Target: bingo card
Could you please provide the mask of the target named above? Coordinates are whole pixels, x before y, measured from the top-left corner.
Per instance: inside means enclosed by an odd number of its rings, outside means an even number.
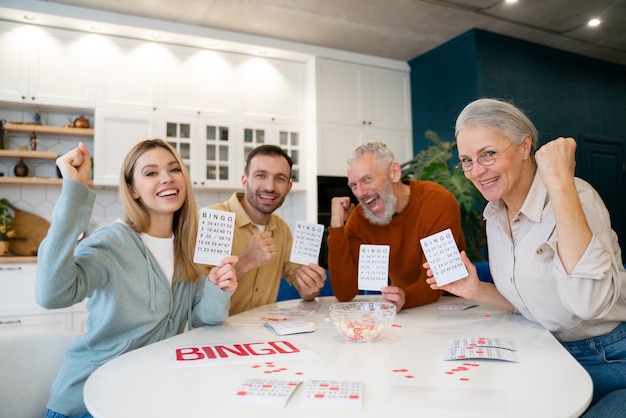
[[[452,233],[450,228],[419,240],[436,282],[438,286],[442,286],[468,276],[468,273],[460,257],[460,254]]]
[[[235,213],[207,208],[200,208],[198,231],[194,255],[194,263],[212,265],[219,265],[223,259],[231,254],[234,231]]]
[[[319,255],[324,229],[323,225],[301,221],[298,221],[294,233],[294,238],[291,251],[290,260],[292,262],[305,265],[311,264],[318,264]]]
[[[363,290],[380,291],[381,288],[388,285],[388,270],[390,245],[376,245],[362,244],[359,249],[358,276],[358,289]]]

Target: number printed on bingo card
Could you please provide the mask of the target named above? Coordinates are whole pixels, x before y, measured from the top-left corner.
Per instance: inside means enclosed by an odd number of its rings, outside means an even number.
[[[442,286],[468,276],[468,273],[461,259],[460,254],[452,233],[450,228],[419,240],[436,282],[438,286]]]
[[[219,265],[223,259],[231,254],[234,231],[235,213],[207,208],[201,208],[199,217],[198,231],[194,254],[194,263],[212,265]]]

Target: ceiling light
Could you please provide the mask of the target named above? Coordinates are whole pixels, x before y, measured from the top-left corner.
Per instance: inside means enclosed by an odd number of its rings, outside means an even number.
[[[601,20],[597,18],[594,18],[590,20],[589,19],[588,26],[592,27],[596,27],[596,26],[600,25],[601,21]]]
[[[516,0],[506,0],[506,3],[511,4],[515,3],[518,1]]]

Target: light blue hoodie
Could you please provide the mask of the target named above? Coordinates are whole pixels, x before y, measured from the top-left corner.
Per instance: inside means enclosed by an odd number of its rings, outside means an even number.
[[[89,312],[86,334],[78,337],[73,347],[67,351],[59,373],[52,387],[48,409],[70,416],[87,412],[83,399],[83,387],[89,375],[106,362],[124,353],[183,332],[189,317],[193,326],[220,324],[227,318],[231,292],[224,292],[202,277],[195,282],[174,282],[171,286],[153,255],[144,245],[138,234],[125,224],[120,222],[100,228],[76,245],[79,234],[85,230],[90,219],[96,194],[80,182],[64,179],[61,193],[53,213],[51,226],[38,251],[38,266],[35,290],[38,303],[46,309],[65,308],[89,298],[87,305]]]

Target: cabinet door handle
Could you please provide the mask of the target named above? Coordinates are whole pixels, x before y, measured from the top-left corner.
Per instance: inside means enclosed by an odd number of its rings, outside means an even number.
[[[21,321],[20,319],[16,319],[14,320],[10,320],[0,321],[0,325],[18,324],[22,322]]]

